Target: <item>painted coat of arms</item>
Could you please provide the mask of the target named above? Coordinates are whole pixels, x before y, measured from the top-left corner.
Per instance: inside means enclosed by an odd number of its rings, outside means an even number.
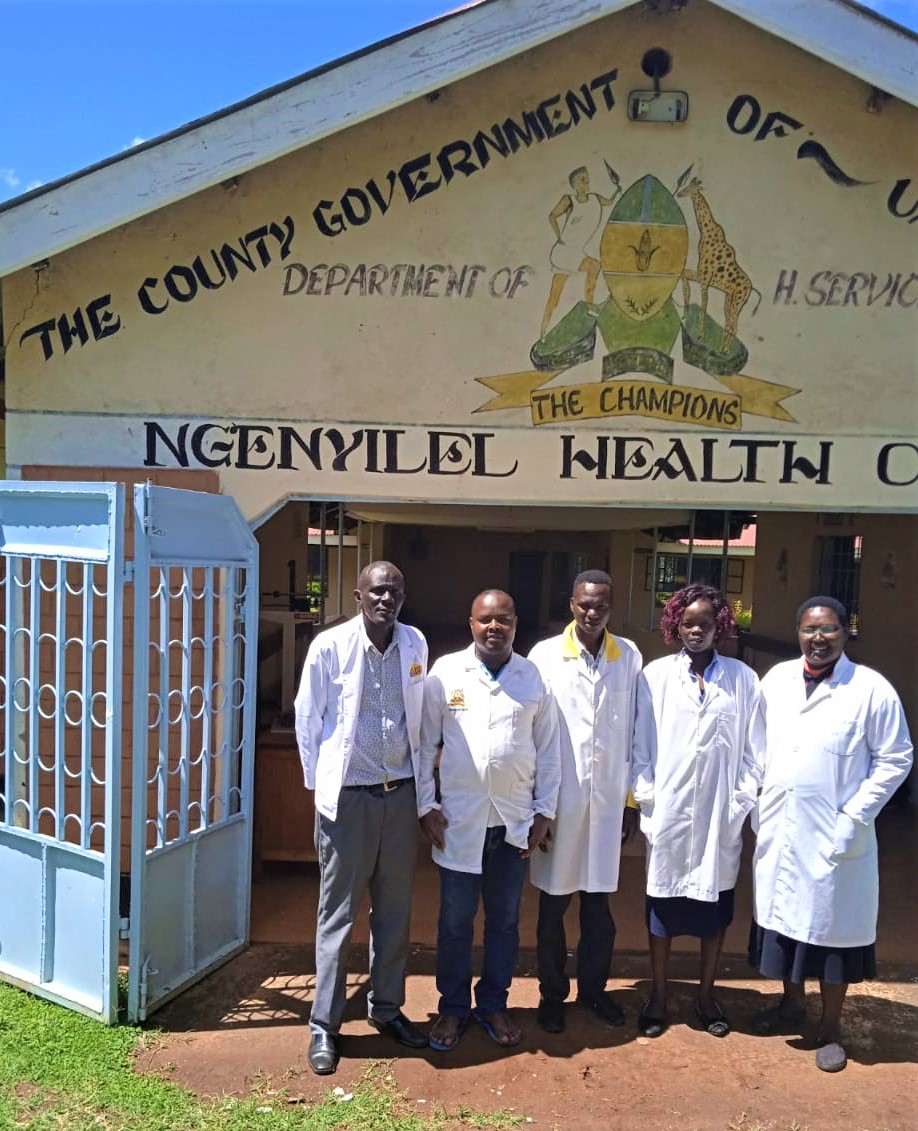
[[[575,415],[581,418],[640,415],[719,428],[740,429],[744,412],[790,422],[794,419],[779,402],[800,390],[742,374],[750,353],[739,335],[740,319],[754,293],[754,312],[762,299],[713,213],[700,179],[688,167],[671,190],[649,172],[623,191],[617,172],[604,162],[611,188],[608,196],[591,191],[589,172],[584,165],[569,174],[570,192],[563,195],[548,217],[555,237],[550,256],[552,279],[538,339],[529,353],[533,371],[477,379],[498,395],[477,410],[482,412],[529,405],[534,424],[558,422]],[[570,386],[549,385],[562,372],[595,357],[599,339],[603,343],[602,380]],[[712,376],[721,389],[691,388],[674,384],[673,354],[680,339],[683,362]],[[556,314],[571,276],[584,278],[584,294],[558,319]],[[679,200],[687,201],[697,230],[697,263],[689,266],[689,224]],[[714,313],[714,294],[723,298],[722,324]],[[608,295],[597,303],[596,292],[602,278]]]

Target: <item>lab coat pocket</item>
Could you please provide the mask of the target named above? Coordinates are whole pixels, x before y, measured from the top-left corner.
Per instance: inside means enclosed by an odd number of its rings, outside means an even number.
[[[629,696],[620,692],[609,692],[606,697],[606,717],[609,729],[619,732],[626,728],[628,719]]]
[[[871,838],[869,826],[855,821],[844,812],[840,812],[836,815],[833,858],[837,860],[848,859],[855,859],[862,856],[869,850]]]
[[[859,726],[856,720],[836,720],[824,740],[825,749],[829,752],[838,756],[849,756],[855,752],[859,738]]]

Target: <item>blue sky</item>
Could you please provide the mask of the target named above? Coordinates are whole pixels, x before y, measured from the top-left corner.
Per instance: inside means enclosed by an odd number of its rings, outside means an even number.
[[[5,200],[118,153],[139,140],[147,140],[362,47],[452,10],[463,0],[0,0],[0,200]],[[867,5],[918,31],[918,0],[866,0]]]

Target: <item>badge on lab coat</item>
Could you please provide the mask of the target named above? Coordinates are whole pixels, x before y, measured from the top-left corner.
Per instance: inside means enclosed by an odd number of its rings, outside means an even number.
[[[465,710],[467,707],[465,700],[463,688],[459,688],[450,693],[447,703],[447,708],[451,710]]]

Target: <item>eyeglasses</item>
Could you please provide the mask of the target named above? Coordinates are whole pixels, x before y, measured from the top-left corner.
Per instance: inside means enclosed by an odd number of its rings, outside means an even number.
[[[825,624],[827,625],[808,626],[802,627],[798,630],[801,635],[808,637],[812,637],[818,633],[824,636],[835,636],[843,630],[840,625]]]

